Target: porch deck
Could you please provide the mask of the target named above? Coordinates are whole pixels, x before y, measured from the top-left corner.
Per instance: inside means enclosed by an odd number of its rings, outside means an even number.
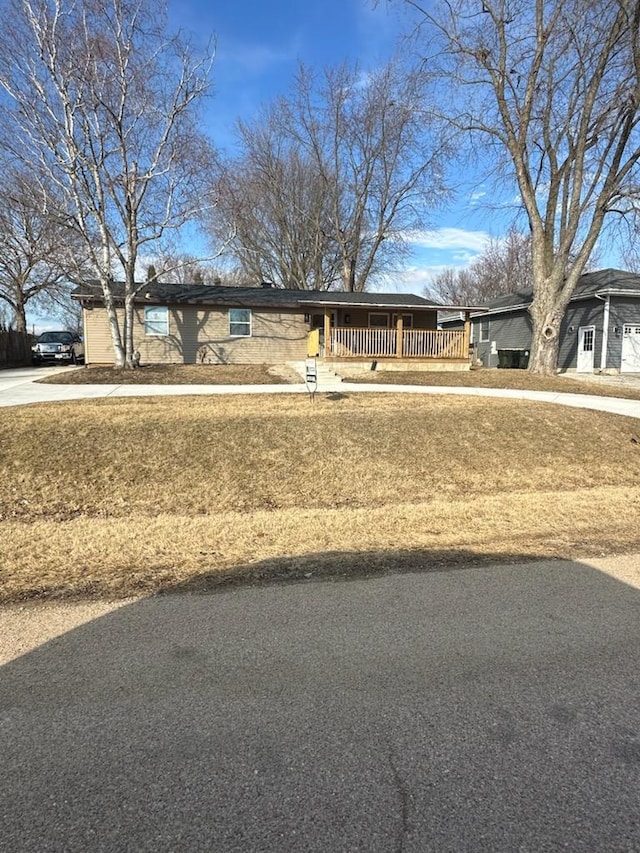
[[[309,355],[318,354],[326,359],[351,360],[388,359],[469,362],[469,345],[467,330],[426,330],[422,329],[331,327],[321,338],[319,330],[311,330],[309,337]]]

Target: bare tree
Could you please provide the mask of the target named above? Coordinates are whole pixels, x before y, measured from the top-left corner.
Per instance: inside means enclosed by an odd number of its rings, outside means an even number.
[[[283,286],[322,289],[364,290],[375,276],[394,268],[407,250],[405,235],[414,228],[423,228],[431,209],[442,201],[445,191],[442,175],[443,144],[433,127],[426,103],[427,78],[424,72],[406,69],[393,61],[383,68],[370,73],[345,66],[327,70],[319,78],[301,66],[291,96],[277,100],[255,123],[238,125],[242,156],[222,164],[214,234],[233,222],[237,230],[235,254],[245,271],[272,279]]]
[[[640,186],[637,193],[637,199],[630,204],[631,210],[627,215],[625,219],[626,231],[621,234],[621,230],[617,229],[616,237],[620,240],[621,236],[623,245],[622,254],[622,259],[624,264],[624,268],[633,272],[640,273]]]
[[[504,294],[515,292],[533,292],[533,278],[531,256],[531,237],[512,227],[504,238],[499,239],[495,238],[491,239],[485,250],[477,256],[469,266],[461,269],[449,268],[436,275],[427,289],[430,296],[452,304],[479,305]]]
[[[433,275],[429,283],[425,288],[425,295],[444,304],[455,304],[472,306],[482,304],[477,281],[472,268],[462,268],[448,267]]]
[[[515,180],[531,231],[534,298],[530,310],[534,324],[530,370],[548,374],[556,369],[560,324],[568,303],[608,216],[627,207],[629,194],[638,183],[640,100],[640,2],[636,0],[534,0],[449,0],[428,7],[406,0],[420,15],[417,36],[428,48],[447,88],[447,116],[454,127],[485,141],[485,153],[496,155]]]
[[[14,154],[39,178],[44,191],[55,201],[66,224],[81,236],[100,281],[108,315],[117,366],[133,366],[133,303],[138,288],[134,273],[141,249],[161,240],[166,232],[195,217],[209,200],[203,184],[211,158],[210,146],[197,129],[195,108],[208,89],[212,53],[199,56],[182,38],[167,31],[165,5],[147,0],[8,0],[10,9],[0,40],[0,83],[10,97],[4,117],[15,140]],[[113,283],[114,273],[124,278],[124,293],[117,292]],[[121,315],[116,309],[121,297],[125,306]]]
[[[446,194],[442,166],[446,150],[430,111],[430,79],[423,69],[408,69],[395,60],[381,69],[368,73],[342,66],[326,71],[319,87],[310,73],[302,69],[297,82],[296,108],[299,115],[300,140],[312,156],[322,176],[331,207],[332,235],[338,246],[342,270],[342,287],[348,291],[364,291],[370,278],[378,272],[394,267],[407,252],[406,233],[417,228],[424,228],[433,209],[441,203]]]
[[[223,284],[229,286],[247,285],[247,280],[243,272],[236,267],[224,269],[217,265],[212,261],[204,261],[199,257],[185,252],[166,249],[155,256],[155,262],[151,268],[155,271],[155,279],[164,283],[216,285]]]
[[[14,329],[23,332],[27,330],[26,308],[36,303],[56,306],[68,300],[68,283],[71,270],[82,265],[82,252],[78,250],[78,242],[68,228],[47,211],[46,201],[37,184],[26,174],[4,163],[0,180],[0,300],[10,308]]]
[[[256,124],[238,123],[238,139],[243,153],[239,157],[220,162],[217,189],[218,203],[213,213],[212,228],[216,241],[223,240],[231,225],[235,230],[235,238],[231,245],[232,252],[246,277],[255,281],[270,280],[284,287],[321,290],[332,289],[340,279],[340,268],[336,242],[332,238],[328,199],[321,174],[312,161],[291,136],[285,115],[287,107],[281,100],[266,110]]]

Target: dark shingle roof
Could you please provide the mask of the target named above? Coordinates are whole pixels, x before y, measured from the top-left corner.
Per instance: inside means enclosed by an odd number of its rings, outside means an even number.
[[[633,273],[615,269],[607,268],[582,275],[571,298],[571,302],[596,296],[603,296],[609,294],[627,294],[640,296],[640,275]],[[488,313],[509,311],[523,306],[527,306],[531,303],[533,296],[532,291],[519,291],[498,297],[483,304]]]
[[[440,303],[411,294],[395,293],[361,293],[288,289],[273,287],[242,287],[215,285],[149,283],[141,287],[137,301],[166,304],[198,304],[215,306],[293,308],[335,306],[405,308],[441,309]],[[72,294],[74,298],[102,300],[102,291],[98,282],[92,281],[77,287]],[[116,283],[113,287],[115,298],[123,296],[123,284]]]

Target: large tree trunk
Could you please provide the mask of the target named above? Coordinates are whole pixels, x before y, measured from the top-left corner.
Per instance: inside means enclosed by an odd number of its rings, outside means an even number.
[[[529,309],[532,319],[532,342],[529,363],[529,371],[544,375],[552,375],[556,372],[559,348],[561,325],[568,302],[568,290],[562,289],[562,279],[556,275],[537,282],[536,295]]]
[[[21,299],[17,299],[13,306],[16,332],[25,333],[27,332],[26,310],[24,301]]]
[[[534,298],[529,308],[529,312],[532,318],[532,342],[529,363],[530,372],[548,376],[556,373],[558,360],[561,325],[571,296],[576,285],[584,264],[574,264],[570,270],[556,261],[550,272],[545,275],[544,268],[540,269],[541,264],[539,258],[544,252],[540,251],[538,257],[533,257]],[[536,240],[534,234],[534,250],[536,247]]]
[[[529,371],[543,375],[552,375],[556,372],[557,366],[559,346],[559,333],[560,323],[537,323],[534,319],[532,338],[532,343],[529,361]]]

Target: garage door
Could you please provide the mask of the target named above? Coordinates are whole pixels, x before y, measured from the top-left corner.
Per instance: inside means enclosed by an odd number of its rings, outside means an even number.
[[[623,330],[622,352],[621,365],[621,372],[636,372],[640,373],[640,325],[624,325]]]

